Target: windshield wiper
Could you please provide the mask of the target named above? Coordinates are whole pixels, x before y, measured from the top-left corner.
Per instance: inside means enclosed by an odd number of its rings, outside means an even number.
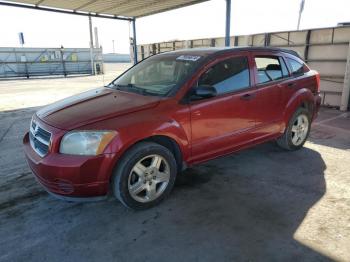
[[[158,93],[152,92],[144,88],[139,87],[133,84],[129,83],[130,84],[112,84],[112,86],[116,87],[117,90],[128,91],[136,92],[141,94],[144,95],[159,95]]]
[[[142,94],[144,94],[145,90],[145,89],[138,87],[133,84],[129,83],[130,84],[124,85],[118,84],[116,85],[117,89],[121,90],[125,90],[127,91],[132,90]]]

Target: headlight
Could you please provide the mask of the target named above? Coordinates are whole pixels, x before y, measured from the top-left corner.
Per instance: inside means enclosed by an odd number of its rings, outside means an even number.
[[[60,153],[64,154],[79,155],[98,155],[102,153],[106,147],[116,135],[116,131],[74,131],[66,134],[62,139],[60,146]]]

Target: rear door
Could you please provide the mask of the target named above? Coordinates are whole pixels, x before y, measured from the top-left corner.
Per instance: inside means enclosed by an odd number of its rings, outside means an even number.
[[[260,110],[256,117],[256,123],[257,133],[259,137],[269,136],[278,133],[280,130],[284,107],[283,100],[283,94],[281,86],[286,81],[288,81],[289,73],[286,65],[282,57],[277,52],[276,54],[269,52],[254,52],[253,59],[255,65],[254,72],[257,91],[257,105]]]
[[[217,96],[208,99],[194,100],[190,102],[192,134],[192,149],[193,161],[200,161],[226,153],[236,146],[250,138],[253,134],[251,132],[255,125],[256,106],[255,105],[255,90],[251,84],[249,60],[248,52],[232,55],[219,60],[211,65],[198,77],[197,86],[206,85],[214,86],[217,92]]]

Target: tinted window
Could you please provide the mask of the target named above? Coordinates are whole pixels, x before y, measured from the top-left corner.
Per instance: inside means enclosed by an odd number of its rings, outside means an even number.
[[[292,70],[292,74],[303,74],[305,72],[304,65],[304,64],[297,61],[293,59],[289,58],[287,58],[288,61],[290,65]]]
[[[282,69],[281,63],[277,57],[255,57],[255,62],[257,67],[258,75],[258,84],[276,80],[283,78]]]
[[[228,93],[228,92],[240,90],[249,87],[250,83],[249,76],[249,72],[248,61],[246,57],[234,57],[236,58],[231,58],[224,61],[220,62],[209,69],[201,76],[198,82],[198,85],[210,85],[215,87],[218,94]]]

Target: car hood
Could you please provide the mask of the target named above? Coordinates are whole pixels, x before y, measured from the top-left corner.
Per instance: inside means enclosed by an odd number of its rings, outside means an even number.
[[[41,120],[50,125],[60,129],[69,130],[88,124],[114,117],[125,114],[154,107],[159,103],[160,97],[152,96],[144,96],[137,94],[119,91],[108,88],[101,88],[92,90],[58,101],[43,108],[37,112],[37,115]]]

